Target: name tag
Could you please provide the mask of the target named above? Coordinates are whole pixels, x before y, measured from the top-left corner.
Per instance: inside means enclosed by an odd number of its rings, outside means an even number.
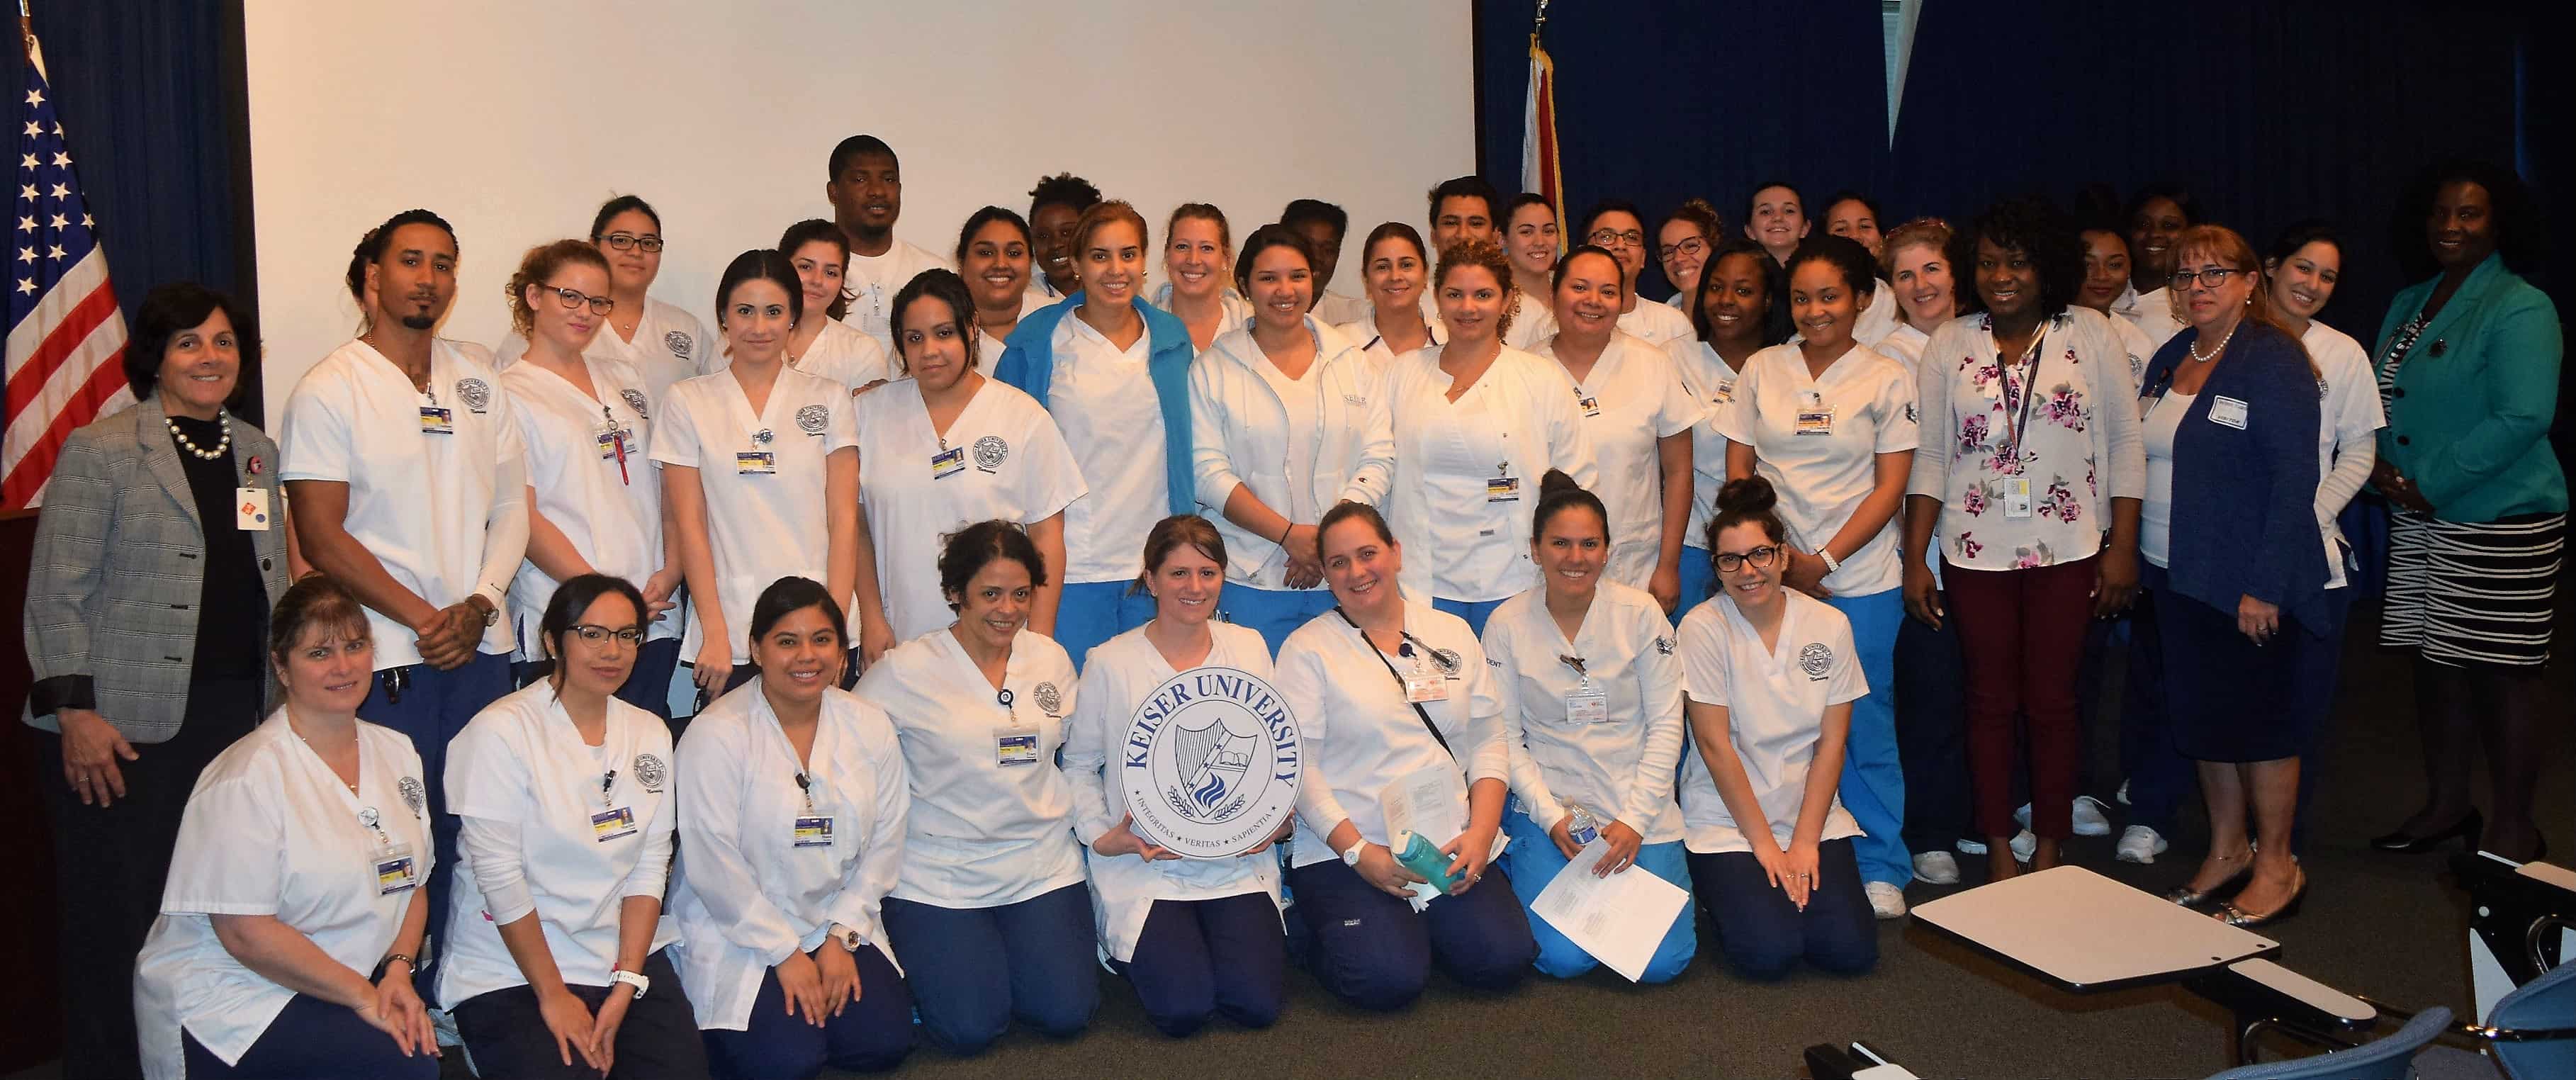
[[[2015,520],[2032,517],[2030,480],[2018,477],[2005,479],[2003,500],[2006,516]]]
[[[996,756],[997,765],[1005,767],[1033,766],[1039,763],[1038,734],[1033,728],[1002,728],[995,730]]]
[[[964,447],[957,447],[933,454],[930,460],[931,474],[935,480],[944,479],[962,472],[965,466]]]
[[[743,451],[736,454],[737,475],[762,475],[775,473],[775,457],[773,451]]]
[[[1588,724],[1603,723],[1609,720],[1606,692],[1597,689],[1589,690],[1578,689],[1567,693],[1564,698],[1564,703],[1567,722],[1574,724]]]
[[[596,442],[599,449],[599,457],[604,460],[620,457],[631,434],[626,431],[620,430],[612,432],[604,431],[597,435]]]
[[[424,433],[447,434],[454,433],[452,411],[449,407],[424,405],[418,408],[420,428]]]
[[[2224,396],[2217,396],[2213,400],[2209,415],[2212,422],[2239,430],[2247,429],[2248,405],[2245,401]]]
[[[638,831],[631,807],[619,807],[615,809],[592,815],[591,820],[596,842],[605,842],[633,835]]]
[[[1716,389],[1713,398],[1715,402],[1722,404],[1730,403],[1734,400],[1733,393],[1733,382],[1720,384]]]
[[[1811,405],[1799,409],[1796,414],[1794,433],[1799,436],[1825,436],[1833,434],[1835,408],[1825,405]]]
[[[416,862],[407,844],[395,843],[383,847],[368,861],[380,896],[392,895],[416,889],[419,884]]]
[[[1505,476],[1498,476],[1488,480],[1488,503],[1506,503],[1518,501],[1519,481],[1517,477]]]
[[[271,502],[268,490],[255,487],[237,488],[235,503],[236,515],[236,528],[245,531],[268,531],[271,527]]]
[[[1587,417],[1597,417],[1602,414],[1596,396],[1578,396],[1578,404],[1583,411],[1583,415]]]
[[[1406,699],[1410,703],[1420,703],[1446,700],[1449,693],[1446,679],[1436,672],[1416,671],[1405,678]]]
[[[827,848],[833,846],[834,819],[829,816],[806,816],[794,818],[792,830],[792,846],[797,848],[818,847]]]

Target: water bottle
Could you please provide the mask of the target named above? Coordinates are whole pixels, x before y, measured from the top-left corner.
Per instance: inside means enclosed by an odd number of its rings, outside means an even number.
[[[1567,826],[1569,839],[1579,847],[1591,844],[1599,835],[1598,825],[1589,811],[1580,804],[1567,803]]]

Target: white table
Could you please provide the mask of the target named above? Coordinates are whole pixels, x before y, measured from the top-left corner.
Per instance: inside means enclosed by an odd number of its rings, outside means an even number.
[[[2077,866],[2061,866],[2026,874],[1914,906],[1914,920],[2071,991],[2085,993],[2177,981],[2250,959],[2277,955],[2280,943]]]

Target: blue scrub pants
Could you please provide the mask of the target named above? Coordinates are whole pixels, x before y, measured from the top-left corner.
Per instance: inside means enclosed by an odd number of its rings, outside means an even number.
[[[391,1080],[435,1080],[439,1075],[439,1060],[425,1048],[416,1048],[411,1057],[404,1056],[390,1035],[369,1025],[348,1007],[299,993],[292,998],[235,1065],[226,1065],[191,1034],[183,1033],[184,1075],[191,1080],[334,1080],[358,1076]]]
[[[1131,581],[1066,584],[1061,589],[1054,639],[1065,649],[1079,672],[1091,649],[1128,630],[1144,625],[1154,614],[1153,598],[1140,590],[1130,595]]]
[[[1333,994],[1363,1009],[1389,1011],[1406,1007],[1422,993],[1434,962],[1456,981],[1478,990],[1503,991],[1515,987],[1533,967],[1537,948],[1506,871],[1497,864],[1487,870],[1484,880],[1461,895],[1436,897],[1422,914],[1413,912],[1406,901],[1370,886],[1353,868],[1333,859],[1289,871],[1298,900],[1296,907],[1311,934],[1307,960],[1318,980]]]
[[[1014,1018],[1053,1039],[1071,1038],[1086,1029],[1098,1004],[1097,937],[1088,885],[1077,882],[1016,903],[984,908],[948,908],[888,896],[881,917],[898,954],[913,958],[907,977],[923,1030],[933,1044],[959,1057],[979,1054],[1002,1036]]]
[[[1874,913],[1864,893],[1851,839],[1836,839],[1819,844],[1818,883],[1803,911],[1792,904],[1784,890],[1770,883],[1758,859],[1751,852],[1689,853],[1688,861],[1699,901],[1709,912],[1718,934],[1720,949],[1733,972],[1745,978],[1766,981],[1784,977],[1800,959],[1834,975],[1858,975],[1874,967],[1879,951]]]
[[[1569,863],[1547,834],[1524,812],[1516,808],[1506,811],[1502,825],[1512,841],[1501,860],[1527,917],[1537,949],[1535,966],[1541,973],[1561,979],[1578,977],[1599,965],[1595,958],[1529,909],[1539,895]],[[1659,984],[1677,977],[1696,955],[1697,939],[1692,905],[1685,903],[1646,966],[1641,983]],[[1642,844],[1629,872],[1648,872],[1687,891],[1692,887],[1682,842]]]
[[[446,935],[449,892],[454,869],[462,866],[457,854],[458,819],[446,811],[444,775],[447,744],[476,714],[515,689],[508,655],[480,653],[456,669],[441,671],[424,662],[376,671],[369,693],[357,710],[358,717],[406,735],[421,758],[429,824],[437,865],[452,872],[431,873],[426,890],[428,938],[423,951],[434,951]],[[424,967],[436,963],[434,955],[423,957]]]
[[[1334,609],[1335,601],[1330,589],[1321,587],[1304,590],[1278,590],[1259,588],[1231,581],[1224,586],[1220,602],[1220,614],[1230,623],[1259,631],[1273,656],[1279,652],[1289,634],[1315,617]]]
[[[1835,596],[1826,601],[1848,618],[1869,694],[1853,702],[1849,734],[1837,792],[1842,803],[1866,834],[1851,841],[1863,881],[1905,885],[1912,877],[1910,855],[1903,840],[1905,779],[1895,726],[1895,642],[1904,614],[1901,588],[1858,596]]]
[[[746,1027],[741,1031],[708,1029],[702,1032],[711,1076],[718,1080],[811,1080],[827,1066],[841,1071],[874,1072],[891,1069],[909,1053],[913,1042],[911,998],[900,975],[876,945],[864,945],[851,955],[860,979],[861,996],[818,1028],[801,1015],[788,1016],[783,989],[774,969],[765,972]],[[821,948],[839,950],[840,943],[828,941]]]
[[[1711,552],[1706,548],[1693,545],[1685,542],[1679,569],[1680,586],[1679,603],[1672,619],[1676,624],[1692,609],[1713,595],[1716,582]]]
[[[1464,601],[1441,598],[1434,598],[1433,605],[1436,609],[1461,618],[1468,623],[1473,633],[1481,639],[1486,623],[1493,611],[1509,598],[1484,601]]]
[[[1110,961],[1111,967],[1131,980],[1155,1029],[1174,1038],[1190,1036],[1218,1014],[1250,1030],[1268,1028],[1278,1019],[1285,1001],[1286,948],[1280,909],[1264,891],[1211,899],[1153,901],[1130,962]]]

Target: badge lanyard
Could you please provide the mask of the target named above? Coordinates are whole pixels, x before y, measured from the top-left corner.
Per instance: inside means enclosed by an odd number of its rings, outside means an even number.
[[[1999,381],[2005,397],[2006,444],[2003,448],[2008,462],[2018,464],[2024,436],[2029,426],[2038,372],[2045,358],[2039,353],[2045,338],[2045,322],[2034,330],[2034,335],[2019,361],[1999,367]],[[2028,369],[2018,393],[2018,421],[2015,416],[2013,370],[2026,364]],[[1991,333],[1991,320],[1989,316],[1986,329]]]
[[[1343,608],[1336,606],[1335,611],[1356,631],[1360,631],[1363,642],[1372,654],[1376,655],[1398,684],[1406,689],[1408,702],[1420,721],[1442,748],[1455,760],[1455,752],[1419,701],[1411,701],[1410,687],[1402,674],[1397,672],[1384,653],[1368,640],[1365,633]],[[1412,656],[1417,645],[1427,654],[1429,646],[1422,644],[1409,632],[1400,632],[1402,640],[1398,650],[1401,654]]]

